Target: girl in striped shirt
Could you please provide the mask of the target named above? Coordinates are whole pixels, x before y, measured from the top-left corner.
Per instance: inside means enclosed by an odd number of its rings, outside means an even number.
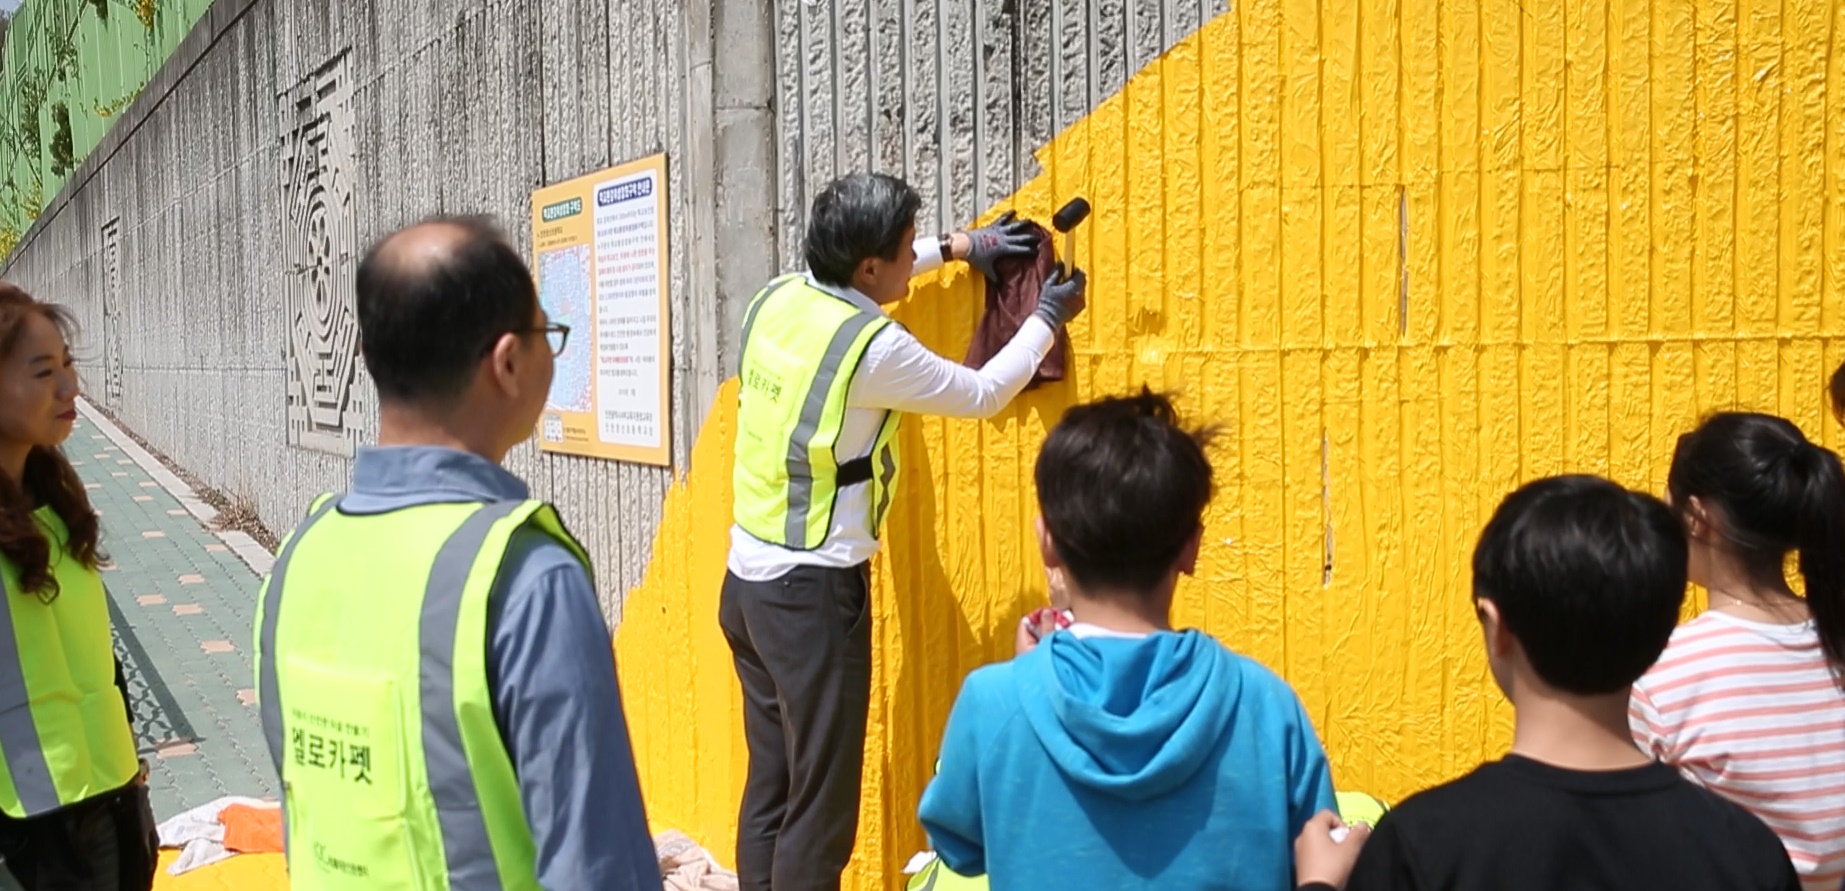
[[[1790,421],[1752,412],[1715,414],[1678,442],[1668,478],[1668,498],[1685,523],[1690,543],[1688,577],[1709,592],[1709,610],[1677,629],[1657,663],[1633,688],[1629,720],[1637,743],[1691,778],[1751,810],[1781,837],[1807,891],[1836,891],[1845,875],[1845,687],[1840,684],[1845,661],[1845,470],[1836,454],[1807,440]],[[1795,594],[1784,570],[1788,553],[1795,553],[1806,596]]]

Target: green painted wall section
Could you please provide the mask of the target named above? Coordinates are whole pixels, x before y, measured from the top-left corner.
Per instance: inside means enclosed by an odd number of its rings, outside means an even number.
[[[14,15],[3,46],[4,67],[0,69],[0,257],[8,254],[44,208],[208,8],[212,0],[27,0]]]

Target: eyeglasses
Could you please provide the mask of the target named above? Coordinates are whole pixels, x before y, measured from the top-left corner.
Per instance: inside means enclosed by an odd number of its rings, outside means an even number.
[[[542,327],[534,328],[520,329],[510,333],[525,334],[542,333],[545,337],[548,345],[555,356],[561,355],[567,345],[571,328],[566,324],[553,322]]]
[[[518,335],[543,334],[554,356],[561,355],[567,344],[571,328],[568,324],[552,322],[540,327],[533,327],[512,329],[504,333]],[[501,335],[495,335],[481,350],[482,358],[491,353]]]

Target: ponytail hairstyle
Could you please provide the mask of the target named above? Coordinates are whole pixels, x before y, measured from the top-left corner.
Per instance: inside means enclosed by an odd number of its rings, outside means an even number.
[[[1682,516],[1694,496],[1720,516],[1719,529],[1752,578],[1765,583],[1783,583],[1786,554],[1795,551],[1808,602],[1826,656],[1837,670],[1845,671],[1845,467],[1837,454],[1807,440],[1795,425],[1782,418],[1757,413],[1718,413],[1679,440],[1668,478],[1668,491]]]
[[[0,473],[0,554],[18,570],[22,592],[49,602],[58,596],[58,584],[52,572],[54,546],[92,570],[98,563],[99,522],[81,480],[59,447],[40,444],[30,450],[19,482]],[[12,283],[0,282],[0,359],[11,357],[29,318],[35,314],[55,324],[68,342],[76,329],[69,312],[59,305],[40,302]],[[31,514],[40,505],[48,506],[60,517],[68,531],[68,539],[53,543]]]

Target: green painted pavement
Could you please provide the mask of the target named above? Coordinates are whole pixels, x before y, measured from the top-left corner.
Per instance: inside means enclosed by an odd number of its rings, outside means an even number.
[[[162,819],[226,795],[275,797],[278,783],[267,752],[254,699],[252,624],[260,576],[184,507],[182,503],[85,413],[65,447],[102,519],[102,550],[108,559],[103,575],[110,594],[118,650],[128,677],[138,747],[151,766],[150,784],[155,812]]]

